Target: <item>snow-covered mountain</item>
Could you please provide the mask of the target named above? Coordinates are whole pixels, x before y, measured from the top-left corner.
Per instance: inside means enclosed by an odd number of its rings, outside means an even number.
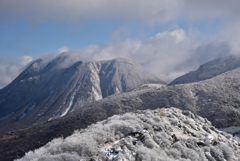
[[[22,159],[18,159],[18,161],[56,160],[58,161],[69,160],[89,160],[114,161],[118,160],[125,161],[137,161],[144,160],[149,161],[153,160],[164,161],[173,161],[177,160],[186,161],[210,161],[236,161],[240,159],[240,139],[221,131],[217,130],[208,120],[203,118],[188,111],[184,111],[174,108],[167,109],[163,108],[162,109],[139,111],[136,113],[128,113],[121,116],[117,115],[114,116],[90,126],[86,129],[80,131],[76,131],[70,136],[64,139],[62,138],[56,138],[44,146],[36,150],[28,152]]]
[[[190,72],[184,75],[177,78],[172,82],[168,85],[180,84],[183,84],[197,82],[215,77],[216,76],[225,72],[230,71],[239,67],[240,67],[240,56],[238,55],[229,55],[231,56],[220,57],[222,58],[215,59],[206,63],[202,65],[195,71]]]
[[[106,61],[90,62],[86,62],[78,61],[73,64],[74,60],[72,60],[68,53],[62,53],[62,54],[50,62],[45,64],[41,58],[33,63],[24,71],[10,84],[6,87],[0,90],[0,123],[4,122],[1,126],[9,126],[9,123],[16,123],[18,127],[31,125],[33,123],[41,123],[56,118],[64,116],[88,103],[99,100],[113,94],[129,91],[145,83],[155,83],[166,84],[166,82],[151,74],[143,70],[141,66],[129,60],[122,58],[118,58]]]
[[[74,130],[86,128],[87,126],[117,114],[121,115],[130,112],[136,112],[139,110],[145,110],[147,109],[154,110],[158,108],[168,108],[175,107],[182,110],[190,110],[194,115],[190,117],[199,116],[206,118],[217,128],[223,128],[231,126],[239,126],[240,122],[240,68],[237,68],[237,58],[231,57],[219,58],[217,62],[221,62],[220,60],[232,60],[221,68],[223,72],[204,80],[192,83],[180,84],[169,86],[154,85],[150,83],[133,88],[130,92],[123,93],[112,95],[100,100],[85,104],[80,108],[76,108],[76,110],[65,117],[49,121],[41,125],[30,128],[12,132],[0,137],[0,149],[4,149],[5,155],[0,154],[0,158],[5,156],[10,157],[15,156],[15,158],[24,154],[24,152],[34,149],[45,144],[53,138],[61,136],[65,137],[72,133]],[[7,132],[22,122],[20,121],[30,116],[31,112],[17,121],[13,120],[15,113],[10,113],[3,118],[5,120],[0,122],[0,127],[3,127]],[[61,63],[67,66],[61,66],[56,69],[46,71],[57,71],[48,81],[54,80],[56,75],[64,73],[66,75],[75,70],[74,65],[72,66],[66,63]],[[50,67],[49,65],[45,66],[39,66],[32,68],[36,70],[36,74],[31,74],[37,77],[40,72],[44,73],[44,69]],[[105,61],[103,62],[94,62],[99,64],[99,69],[105,69],[102,64],[106,63],[111,64],[112,61]],[[209,157],[214,157],[214,150],[207,150]],[[206,69],[202,71],[202,76],[206,72],[211,71]],[[31,144],[26,145],[25,142],[31,139]],[[91,80],[87,79],[86,85],[91,84]],[[47,83],[41,87],[48,87],[45,89],[50,89]],[[211,70],[216,72],[214,66],[212,65]],[[123,126],[121,130],[127,129],[127,126]],[[61,81],[64,82],[66,77],[62,77]],[[23,74],[19,76],[20,78],[25,76],[24,71]],[[83,62],[77,62],[80,64],[88,64]],[[33,70],[29,70],[29,73],[34,73]],[[106,79],[110,77],[109,73],[106,77]],[[9,115],[11,119],[5,119]],[[169,118],[175,119],[175,117],[169,116]],[[69,84],[66,89],[71,88]],[[56,116],[54,112],[51,117]],[[47,77],[40,77],[39,80],[42,78],[49,78]],[[117,89],[114,85],[112,89]],[[149,122],[146,118],[144,122]],[[186,155],[181,152],[181,156]],[[26,157],[31,157],[31,153]],[[44,76],[49,76],[49,74],[45,74]],[[51,93],[49,90],[45,93]],[[224,153],[218,155],[225,155],[225,151]],[[116,80],[120,78],[121,77],[116,77]],[[231,68],[227,68],[228,64]],[[109,70],[113,68],[109,66]],[[90,88],[83,88],[86,89],[91,89],[91,85]],[[210,126],[210,130],[214,130]],[[13,146],[17,143],[17,147]],[[216,159],[220,161],[224,159]],[[218,70],[219,65],[216,65]],[[117,87],[119,88],[119,90],[124,88]],[[6,126],[8,125],[15,125],[13,126]],[[172,159],[173,155],[169,157]],[[218,64],[216,63],[209,63],[212,64]],[[56,65],[53,65],[55,69]],[[84,68],[78,68],[82,70]],[[68,72],[64,72],[66,69]],[[99,74],[101,80],[101,74]]]

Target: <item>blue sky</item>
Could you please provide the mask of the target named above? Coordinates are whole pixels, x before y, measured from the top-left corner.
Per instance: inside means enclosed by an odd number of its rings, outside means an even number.
[[[24,68],[29,63],[35,59],[40,57],[48,59],[48,55],[56,55],[63,51],[73,52],[78,53],[78,59],[88,61],[102,59],[110,59],[119,56],[126,57],[138,62],[147,70],[156,74],[165,80],[170,81],[178,76],[196,68],[202,63],[217,57],[230,54],[235,54],[239,52],[239,42],[238,38],[240,34],[238,30],[240,26],[239,16],[240,12],[239,10],[240,2],[233,0],[198,0],[194,1],[188,0],[161,0],[157,1],[153,0],[146,1],[142,0],[118,0],[114,1],[108,0],[67,0],[38,0],[34,1],[28,0],[1,0],[0,5],[0,72],[1,76],[0,81],[0,88],[11,82]],[[201,48],[201,55],[199,51]]]
[[[160,32],[171,31],[177,28],[183,28],[186,32],[193,28],[204,35],[199,37],[200,40],[207,36],[213,36],[222,28],[221,20],[217,19],[212,21],[204,21],[188,22],[184,20],[151,25],[140,22],[136,20],[129,21],[124,21],[120,19],[108,19],[94,20],[83,22],[71,22],[68,24],[64,22],[53,21],[33,22],[27,19],[19,17],[15,18],[10,18],[5,18],[0,21],[0,34],[2,38],[0,45],[1,58],[11,58],[29,55],[36,58],[46,53],[55,51],[63,46],[67,46],[70,50],[74,50],[86,47],[92,44],[103,45],[113,40],[114,34],[118,29],[121,34],[117,35],[120,41],[123,41],[127,39],[136,39],[144,41]]]

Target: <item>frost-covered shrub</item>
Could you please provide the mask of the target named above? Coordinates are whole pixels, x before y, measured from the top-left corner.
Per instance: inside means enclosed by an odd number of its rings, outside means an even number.
[[[161,132],[157,134],[153,137],[153,140],[162,148],[164,148],[172,144],[171,143],[170,137],[169,139],[167,135],[165,132]]]
[[[210,152],[212,156],[217,160],[215,161],[225,161],[224,156],[221,152],[222,151],[213,146],[210,147]]]
[[[221,143],[218,145],[218,146],[221,151],[222,149],[222,152],[224,156],[224,158],[228,161],[229,161],[233,160],[234,156],[233,158],[234,154],[234,153],[230,147],[225,144]]]
[[[144,115],[146,116],[144,117],[151,118],[151,120],[154,116],[154,114],[149,110],[145,110]]]
[[[156,124],[155,121],[150,118],[146,121],[147,124],[152,126]]]
[[[202,126],[202,127],[206,132],[211,133],[211,130],[205,125]]]
[[[200,149],[196,149],[196,152],[199,156],[199,161],[208,161],[208,159],[206,158],[204,150],[199,148]]]
[[[208,161],[215,161],[217,160],[213,157],[212,156],[210,152],[205,152],[205,157],[206,157]]]
[[[182,156],[183,158],[187,158],[193,161],[193,160],[196,161],[200,158],[199,157],[198,152],[197,154],[194,150],[186,148],[187,147],[182,147],[181,153],[182,151]]]
[[[188,148],[192,149],[196,149],[198,146],[197,145],[197,141],[194,139],[188,139],[185,143]]]
[[[170,161],[174,161],[174,159],[169,158],[167,154],[163,151],[159,152],[151,149],[149,149],[145,147],[140,147],[136,153],[136,159],[134,160],[139,161],[167,161],[165,160]]]
[[[121,139],[121,144],[127,147],[129,150],[134,151],[136,150],[136,148],[133,144],[134,139],[130,136],[129,135],[126,139],[122,140]]]
[[[180,150],[175,148],[171,148],[169,151],[172,156],[177,159],[180,158],[181,158],[181,151]]]
[[[124,115],[121,117],[121,120],[133,120],[137,117],[131,113],[128,113]]]
[[[134,161],[144,160],[148,161],[193,161],[220,161],[222,160],[233,161],[239,156],[239,147],[238,143],[240,140],[233,141],[231,135],[229,136],[225,133],[215,133],[214,129],[209,125],[205,124],[212,134],[207,133],[201,128],[204,123],[197,125],[191,117],[191,112],[189,117],[185,116],[185,122],[189,125],[184,125],[183,121],[174,116],[183,115],[174,112],[177,110],[169,109],[160,111],[158,114],[148,111],[137,114],[126,114],[122,116],[114,116],[108,119],[90,126],[84,130],[76,131],[70,136],[64,139],[62,138],[58,138],[53,140],[46,145],[39,149],[34,151],[28,152],[25,157],[20,160],[23,161],[49,161],[76,160],[87,161],[92,159],[106,161],[120,160],[119,161],[125,160]],[[181,129],[171,124],[174,120],[182,124]],[[199,132],[189,128],[191,123],[201,130]],[[164,116],[164,111],[170,116],[173,112],[175,115],[171,117]],[[156,122],[157,115],[162,117],[159,122]]]
[[[149,130],[152,129],[152,125],[149,124],[144,122],[143,124],[142,122],[142,128],[145,129]]]
[[[51,155],[47,156],[43,156],[42,159],[38,160],[39,161],[72,161],[81,160],[81,158],[77,155],[73,153],[74,154],[67,154],[64,153],[60,154],[53,155],[49,156]],[[35,161],[35,159],[34,159],[30,161]]]
[[[150,135],[149,134],[145,134],[144,137],[144,145],[149,148],[152,149],[156,147],[159,147],[157,143],[155,142],[154,141]]]
[[[160,122],[161,121],[160,117],[158,117],[154,116],[153,120],[156,122]]]
[[[193,129],[197,130],[194,120],[190,118],[188,118],[183,122],[188,125]]]

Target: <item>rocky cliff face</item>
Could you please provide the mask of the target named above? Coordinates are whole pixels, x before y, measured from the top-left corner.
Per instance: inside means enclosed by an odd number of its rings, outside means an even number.
[[[154,83],[167,84],[157,77],[143,70],[141,66],[127,59],[119,58],[113,60],[94,62],[85,62],[79,61],[72,64],[67,53],[63,53],[55,59],[46,64],[40,59],[33,63],[24,71],[9,85],[0,91],[0,122],[1,126],[8,125],[14,123],[18,124],[19,128],[22,124],[25,128],[30,125],[45,122],[45,121],[61,117],[66,115],[88,103],[99,100],[113,94],[124,92],[126,92],[146,83]]]
[[[216,59],[208,62],[202,65],[195,71],[190,72],[184,75],[177,78],[172,82],[168,85],[180,84],[183,84],[197,82],[215,77],[216,76],[225,72],[230,71],[239,67],[240,67],[240,56],[236,55],[229,55],[231,56],[227,56]]]
[[[167,109],[163,108],[162,109],[139,111],[136,113],[128,113],[121,116],[117,115],[114,116],[90,126],[86,129],[79,131],[75,131],[74,134],[64,139],[62,138],[56,138],[44,146],[37,150],[28,152],[22,159],[18,159],[19,161],[42,160],[46,159],[51,160],[100,160],[107,161],[122,160],[126,161],[151,160],[170,161],[179,160],[184,161],[193,160],[198,161],[217,160],[236,161],[240,159],[240,139],[221,131],[217,130],[208,120],[203,118],[188,111],[184,111],[174,108]]]

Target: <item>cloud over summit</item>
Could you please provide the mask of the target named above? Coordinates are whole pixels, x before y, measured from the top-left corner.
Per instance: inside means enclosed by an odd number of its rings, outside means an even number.
[[[1,74],[0,83],[0,89],[9,84],[13,79],[19,75],[19,73],[23,71],[24,67],[30,63],[33,59],[32,57],[28,56],[22,56],[24,57],[19,57],[18,59],[13,61],[9,63],[0,63],[0,76]]]
[[[230,52],[230,46],[226,43],[216,41],[212,41],[204,43],[200,43],[195,40],[195,38],[181,29],[177,29],[172,31],[166,31],[159,33],[152,37],[144,41],[136,40],[132,39],[128,39],[122,42],[111,42],[104,45],[91,45],[85,48],[82,48],[78,50],[64,52],[69,55],[69,61],[64,65],[68,66],[72,64],[77,61],[93,61],[106,60],[113,59],[117,57],[122,57],[130,59],[140,64],[147,70],[157,75],[162,79],[167,81],[171,81],[177,77],[190,71],[195,70],[203,63],[212,59],[229,54]]]

